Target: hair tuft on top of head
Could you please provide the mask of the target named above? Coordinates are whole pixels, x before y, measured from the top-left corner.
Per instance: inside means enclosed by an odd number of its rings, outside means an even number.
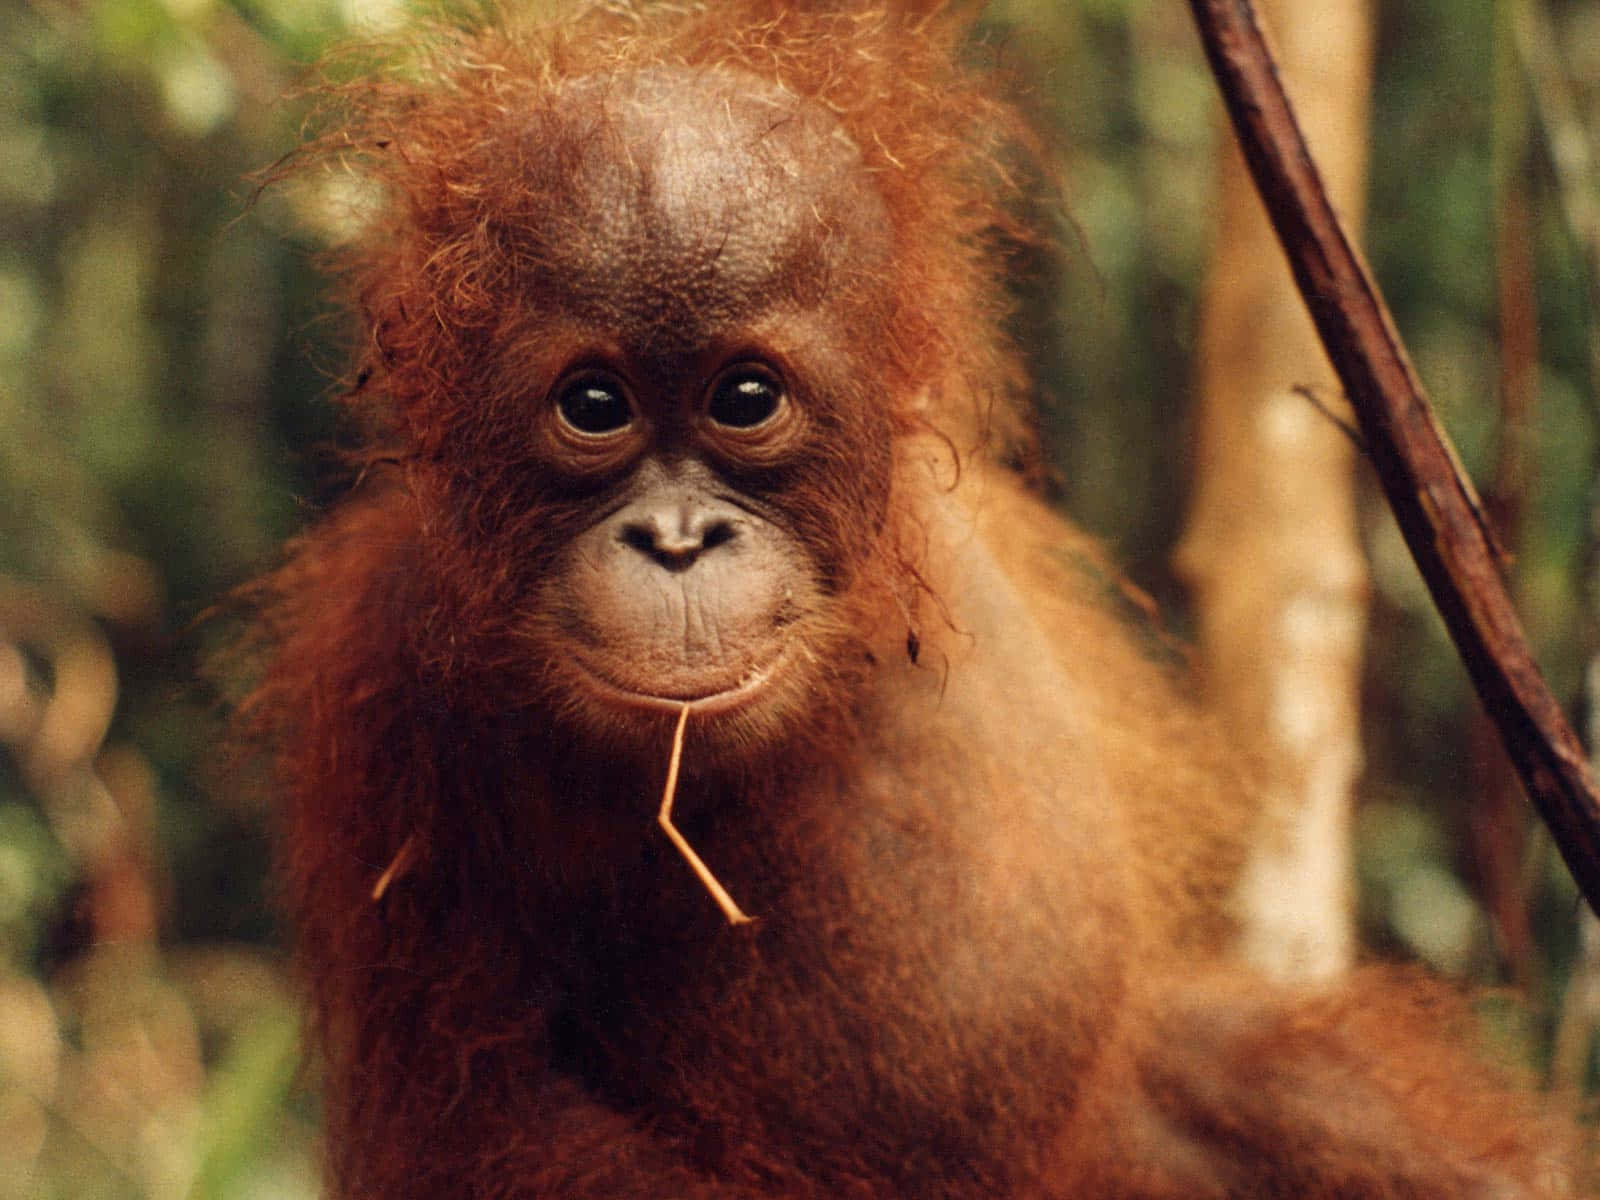
[[[490,241],[496,216],[527,202],[524,178],[493,144],[516,122],[550,104],[573,79],[615,78],[659,68],[745,72],[828,110],[857,151],[886,208],[893,238],[892,274],[879,290],[892,308],[886,350],[906,423],[927,423],[960,448],[1013,451],[1028,444],[1019,399],[1025,379],[1004,329],[1012,305],[1004,278],[1008,250],[1036,239],[1017,217],[1026,206],[1025,181],[1040,180],[1040,147],[1024,121],[998,95],[992,73],[964,62],[974,14],[964,5],[922,2],[786,4],[770,0],[734,0],[730,3],[599,4],[553,20],[539,5],[511,6],[458,21],[435,19],[383,41],[347,48],[324,63],[318,133],[275,174],[305,177],[321,167],[337,195],[362,197],[329,258],[367,326],[361,385],[345,397],[350,407],[381,422],[412,393],[435,392],[464,365],[480,360],[482,339],[506,311],[512,270]]]

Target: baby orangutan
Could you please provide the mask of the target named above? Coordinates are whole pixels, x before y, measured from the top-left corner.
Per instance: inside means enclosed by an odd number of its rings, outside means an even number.
[[[282,873],[325,1064],[331,1191],[346,1200],[542,1198],[1505,1197],[1567,1194],[1563,1147],[1438,1028],[1462,1016],[1434,987],[1373,973],[1313,995],[1274,988],[1226,960],[1226,906],[1252,809],[1213,732],[1125,624],[1097,553],[1001,464],[1027,457],[1021,369],[1006,336],[1006,252],[1018,244],[1012,156],[1029,136],[960,57],[961,22],[931,3],[738,3],[600,7],[550,27],[524,17],[417,35],[392,64],[336,91],[338,123],[300,157],[357,169],[377,198],[341,263],[363,333],[357,375],[342,402],[363,438],[358,484],[259,587],[263,677],[242,718],[266,747],[287,812]]]

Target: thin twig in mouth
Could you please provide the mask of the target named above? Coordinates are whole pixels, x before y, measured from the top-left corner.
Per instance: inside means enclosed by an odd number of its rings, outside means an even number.
[[[671,816],[681,759],[685,729],[692,703],[686,700],[681,706],[674,733],[663,796],[658,816],[658,823],[689,864],[703,885],[716,901],[731,925],[749,924],[753,919],[744,913],[672,822]]]

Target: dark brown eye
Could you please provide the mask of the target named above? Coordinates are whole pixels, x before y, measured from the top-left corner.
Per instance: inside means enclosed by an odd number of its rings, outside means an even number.
[[[763,368],[743,367],[727,372],[713,386],[707,411],[710,419],[717,424],[734,429],[748,429],[761,425],[776,414],[784,401],[784,392],[779,381]]]
[[[632,410],[621,384],[608,376],[588,374],[574,379],[563,385],[557,395],[555,407],[562,421],[573,430],[589,436],[601,436],[625,429],[633,420]]]

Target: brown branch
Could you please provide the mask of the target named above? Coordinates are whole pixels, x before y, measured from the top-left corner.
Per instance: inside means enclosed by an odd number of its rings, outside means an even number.
[[[1320,337],[1355,411],[1371,460],[1407,543],[1521,779],[1591,907],[1600,909],[1600,804],[1580,745],[1534,661],[1496,567],[1504,560],[1487,526],[1480,505],[1432,411],[1374,282],[1343,229],[1327,198],[1249,0],[1190,0],[1199,33],[1243,152]]]

